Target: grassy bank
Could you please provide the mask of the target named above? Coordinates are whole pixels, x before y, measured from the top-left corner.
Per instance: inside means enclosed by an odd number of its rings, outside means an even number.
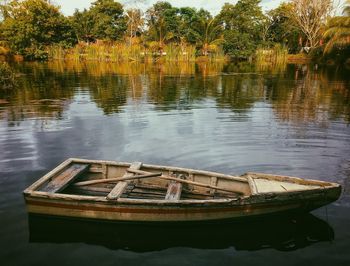
[[[74,47],[66,49],[60,46],[52,46],[47,48],[49,59],[58,60],[92,61],[117,62],[133,61],[142,62],[167,61],[172,62],[193,62],[201,58],[197,53],[196,47],[192,45],[184,45],[168,44],[160,48],[159,44],[150,42],[144,45],[138,44],[130,45],[126,43],[80,43]],[[224,61],[225,57],[223,52],[220,50],[206,57],[206,61]]]
[[[287,48],[284,47],[280,45],[276,45],[276,46],[270,49],[258,49],[256,52],[255,59],[256,63],[261,64],[270,64],[281,65],[286,63],[287,62],[288,52]]]

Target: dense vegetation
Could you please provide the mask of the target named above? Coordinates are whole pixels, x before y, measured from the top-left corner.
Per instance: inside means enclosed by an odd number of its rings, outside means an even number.
[[[254,57],[258,49],[262,55],[271,51],[283,49],[289,53],[298,53],[303,50],[319,55],[348,53],[350,43],[349,0],[342,16],[331,17],[332,7],[332,0],[293,0],[265,13],[261,9],[259,0],[240,0],[235,4],[226,3],[218,15],[214,16],[204,9],[199,10],[189,7],[177,8],[166,2],[158,2],[144,12],[134,7],[126,7],[113,0],[98,0],[92,3],[88,10],[76,11],[72,16],[66,17],[61,13],[59,8],[47,0],[14,0],[2,2],[0,6],[0,46],[8,48],[14,54],[19,54],[29,59],[65,58],[110,60],[109,61],[158,59],[162,57],[178,60],[210,59],[227,58],[246,59]]]

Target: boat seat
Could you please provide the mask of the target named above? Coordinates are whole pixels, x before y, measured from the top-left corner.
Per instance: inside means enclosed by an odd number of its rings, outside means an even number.
[[[110,200],[113,200],[119,198],[123,193],[126,189],[130,181],[119,181],[107,196],[106,198]],[[140,162],[133,162],[129,168],[133,170],[138,170],[142,167],[142,163]],[[134,173],[131,173],[126,171],[124,175],[123,174],[123,178],[128,177],[130,177],[134,175]]]
[[[57,193],[65,189],[69,184],[75,180],[89,169],[90,165],[91,164],[85,164],[73,163],[67,168],[62,171],[59,175],[54,177],[55,178],[51,178],[48,183],[44,184],[40,189],[40,191],[52,193]]]

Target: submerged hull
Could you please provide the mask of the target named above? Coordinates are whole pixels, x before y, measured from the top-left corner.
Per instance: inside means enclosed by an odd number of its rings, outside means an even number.
[[[28,213],[84,219],[92,219],[131,222],[194,222],[237,219],[254,217],[287,212],[307,212],[327,204],[335,200],[340,196],[341,188],[338,184],[330,183],[321,189],[315,188],[314,182],[311,189],[298,191],[289,191],[281,193],[277,192],[260,193],[252,188],[252,193],[235,197],[201,200],[192,199],[180,200],[169,200],[149,199],[127,198],[120,197],[110,201],[108,197],[81,195],[48,192],[37,189],[41,185],[40,180],[27,189],[24,193]],[[220,175],[216,173],[200,171],[196,171],[195,173],[204,175],[209,173],[209,176]],[[182,172],[187,171],[193,174],[193,169],[181,169]],[[56,172],[62,171],[60,168]],[[157,166],[157,169],[162,168]]]

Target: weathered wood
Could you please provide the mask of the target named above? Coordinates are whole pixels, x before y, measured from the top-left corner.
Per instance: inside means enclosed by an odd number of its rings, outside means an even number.
[[[255,195],[256,194],[258,194],[258,190],[253,178],[251,176],[247,176],[248,181],[251,191],[251,193]]]
[[[213,186],[208,184],[198,183],[200,182],[191,181],[183,179],[173,177],[165,176],[159,176],[159,178],[167,180],[177,181],[178,182],[192,185],[197,186],[214,189],[223,191],[236,193],[240,194],[244,194],[239,191],[233,190],[234,189],[222,188],[217,186]],[[150,172],[141,171],[128,168],[127,171],[133,173],[148,173]]]
[[[142,165],[142,169],[149,173],[162,172],[167,174],[161,178],[139,179],[141,188],[130,188],[130,180],[122,180],[114,186],[115,182],[77,187],[69,186],[65,193],[51,193],[40,191],[40,187],[44,187],[62,173],[71,163],[89,164],[102,173],[100,174],[87,173],[80,181],[103,178],[102,163],[106,164],[108,171],[107,177],[122,176],[126,169],[130,167],[130,163],[70,159],[65,162],[46,175],[23,192],[29,212],[34,213],[69,217],[123,221],[145,221],[150,222],[173,221],[206,221],[210,220],[240,218],[253,215],[263,215],[292,210],[310,210],[331,202],[337,199],[342,191],[339,184],[328,182],[303,180],[290,177],[286,177],[253,173],[250,179],[245,175],[239,178],[233,176],[198,170],[170,167]],[[183,186],[180,200],[165,200],[168,185],[169,181],[189,184],[189,188],[194,190],[190,192],[187,186]],[[122,182],[128,183],[126,187],[115,201],[108,200],[105,196]],[[252,179],[258,186],[256,196],[251,188]],[[179,174],[186,175],[186,180],[179,179]],[[173,177],[167,173],[178,173],[177,177]],[[217,177],[217,183],[215,183],[211,177]],[[213,196],[208,192],[215,190]],[[209,189],[203,189],[203,185]],[[192,174],[194,179],[190,180]]]
[[[189,174],[189,175],[193,174],[194,175],[203,175],[211,177],[212,176],[216,176],[221,179],[223,179],[240,182],[244,183],[248,183],[248,182],[244,175],[242,176],[236,176],[225,174],[220,173],[201,170],[183,168],[179,167],[165,166],[157,165],[143,164],[142,167],[145,168],[150,168],[156,171],[163,171],[163,172],[167,171],[185,172]],[[110,166],[123,167],[128,167],[132,164],[125,162],[121,162],[102,160],[93,160],[77,158],[70,158],[67,160],[72,161],[79,163],[100,164],[105,163]]]
[[[79,191],[83,192],[86,191],[95,192],[93,191],[100,192],[106,192],[107,194],[113,189],[111,188],[100,187],[90,186],[83,186],[77,187],[73,186],[72,189],[74,191]]]
[[[179,200],[181,196],[182,188],[182,184],[178,182],[174,181],[171,181],[169,184],[165,198],[165,200],[174,201]]]
[[[108,167],[106,163],[103,163],[102,166],[102,173],[104,179],[105,177],[105,180],[108,176]]]
[[[190,184],[196,186],[208,188],[219,190],[223,191],[236,193],[240,194],[244,194],[240,192],[232,189],[217,187],[219,186],[214,186],[197,182],[191,181],[186,180],[172,177],[160,176],[160,178],[168,180],[171,180],[176,181],[181,183]]]
[[[331,185],[332,183],[317,180],[309,179],[305,179],[297,177],[287,176],[277,175],[261,173],[253,172],[248,172],[245,174],[241,176],[253,176],[257,178],[261,178],[269,180],[272,180],[284,182],[295,183],[303,185],[312,185],[324,187],[325,186]]]
[[[211,185],[213,186],[217,186],[217,181],[218,181],[216,176],[212,176],[214,177],[211,177]],[[211,189],[210,192],[211,195],[214,195],[215,193],[215,189]]]
[[[118,183],[107,196],[106,198],[109,200],[113,200],[118,198],[122,195],[124,191],[127,187],[128,186],[128,182],[126,181],[122,181]],[[141,168],[142,164],[141,162],[136,162],[132,163],[129,169],[134,169],[136,170]],[[124,178],[129,178],[133,176],[133,174],[128,172],[126,172],[123,177]]]
[[[167,193],[164,191],[155,190],[147,189],[142,189],[135,186],[132,190],[131,193],[136,193],[147,194],[158,195],[164,197],[164,195]]]
[[[45,185],[41,188],[40,187],[40,191],[53,193],[57,193],[61,191],[67,187],[69,183],[76,179],[82,174],[88,170],[89,166],[88,164],[72,164],[66,169],[57,176],[55,176]]]
[[[23,191],[24,194],[28,194],[36,190],[46,182],[49,180],[58,173],[64,169],[73,162],[73,159],[71,157],[56,167],[41,178],[35,182],[33,184]]]
[[[130,173],[145,175],[148,174],[152,174],[152,172],[145,171],[137,169],[133,169],[129,168],[125,170]]]
[[[153,174],[148,174],[135,176],[131,176],[116,178],[101,179],[97,180],[92,180],[80,182],[75,183],[74,186],[84,186],[96,184],[105,183],[109,183],[116,182],[133,180],[138,179],[148,178],[160,176],[163,174],[161,173],[151,173]]]
[[[134,186],[137,188],[151,189],[154,190],[162,191],[166,192],[167,191],[167,187],[163,186],[160,186],[148,183],[145,183],[141,182],[143,183],[138,183]]]

